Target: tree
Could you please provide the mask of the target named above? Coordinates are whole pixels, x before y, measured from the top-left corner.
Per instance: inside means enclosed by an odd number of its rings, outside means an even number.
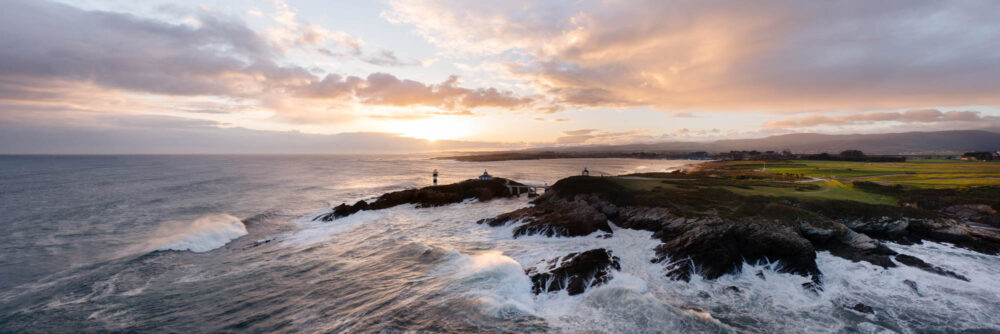
[[[840,156],[844,158],[863,158],[866,156],[865,155],[862,151],[854,149],[849,150],[841,151]]]

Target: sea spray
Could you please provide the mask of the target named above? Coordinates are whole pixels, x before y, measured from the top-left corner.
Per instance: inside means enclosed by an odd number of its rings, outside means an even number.
[[[489,251],[478,254],[469,255],[452,251],[447,257],[448,261],[439,270],[449,273],[454,279],[454,284],[469,287],[466,297],[478,305],[484,313],[500,317],[518,314],[534,314],[536,310],[533,296],[530,291],[531,283],[520,263],[498,251]]]
[[[150,251],[157,250],[161,251],[165,250],[188,251],[199,253],[210,251],[223,246],[232,240],[248,234],[245,225],[237,218],[228,214],[209,214],[190,221],[167,221],[158,226],[147,242]]]

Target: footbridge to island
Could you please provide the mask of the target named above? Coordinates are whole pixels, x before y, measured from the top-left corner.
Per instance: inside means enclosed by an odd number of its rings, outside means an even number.
[[[544,191],[549,190],[550,186],[546,184],[542,185],[522,184],[511,184],[508,179],[505,184],[505,185],[510,192],[516,195],[519,195],[523,193],[532,194],[532,193],[537,194],[539,190]]]

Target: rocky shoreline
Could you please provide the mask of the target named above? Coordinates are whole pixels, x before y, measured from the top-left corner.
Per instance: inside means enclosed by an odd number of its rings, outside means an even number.
[[[477,222],[493,226],[514,224],[513,237],[536,235],[555,237],[612,236],[611,224],[621,228],[651,231],[661,243],[650,262],[663,264],[670,279],[688,281],[695,274],[711,280],[726,274],[739,272],[744,264],[774,264],[778,271],[811,278],[803,287],[815,291],[822,290],[823,274],[816,264],[816,252],[821,251],[856,262],[863,261],[885,268],[909,266],[954,279],[968,281],[967,277],[911,255],[898,253],[886,246],[885,242],[908,244],[926,241],[943,242],[985,254],[997,254],[1000,250],[1000,233],[968,226],[972,219],[988,222],[996,217],[989,198],[984,204],[965,194],[946,194],[936,189],[934,203],[928,202],[926,193],[903,193],[901,189],[862,184],[872,191],[895,192],[902,205],[879,205],[852,201],[740,195],[719,187],[657,187],[639,190],[625,188],[613,178],[577,176],[560,180],[529,206]],[[342,204],[315,220],[330,221],[364,210],[377,210],[404,204],[431,207],[455,203],[474,198],[480,201],[517,196],[505,186],[518,183],[497,177],[491,181],[471,180],[449,185],[411,189],[384,194],[373,201],[360,201],[352,205]],[[620,269],[617,258],[606,249],[595,249],[564,255],[525,270],[536,294],[564,290],[572,295],[584,292],[587,288],[605,283]],[[695,184],[717,182],[713,180],[697,180]]]
[[[817,251],[828,251],[833,255],[854,261],[864,261],[886,268],[904,265],[968,282],[968,278],[910,255],[900,254],[885,246],[883,242],[918,243],[924,240],[950,243],[956,246],[987,254],[997,254],[1000,249],[1000,234],[970,227],[964,222],[941,212],[901,206],[876,205],[847,201],[799,200],[758,196],[742,196],[713,189],[629,191],[608,178],[590,177],[571,177],[559,181],[546,193],[532,202],[533,206],[479,221],[492,227],[515,223],[514,237],[537,234],[553,237],[578,237],[598,233],[612,233],[609,222],[622,228],[648,230],[663,243],[656,250],[657,257],[650,261],[665,264],[669,278],[688,281],[694,273],[711,280],[740,270],[744,262],[754,264],[779,262],[779,271],[811,277],[812,282],[804,285],[808,289],[822,289],[822,275],[815,261]],[[605,270],[605,266],[596,266],[590,271],[597,273]]]

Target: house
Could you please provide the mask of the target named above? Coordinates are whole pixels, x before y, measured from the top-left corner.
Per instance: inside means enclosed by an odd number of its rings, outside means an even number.
[[[484,169],[484,173],[477,178],[481,181],[485,181],[492,180],[493,177],[485,170]]]

